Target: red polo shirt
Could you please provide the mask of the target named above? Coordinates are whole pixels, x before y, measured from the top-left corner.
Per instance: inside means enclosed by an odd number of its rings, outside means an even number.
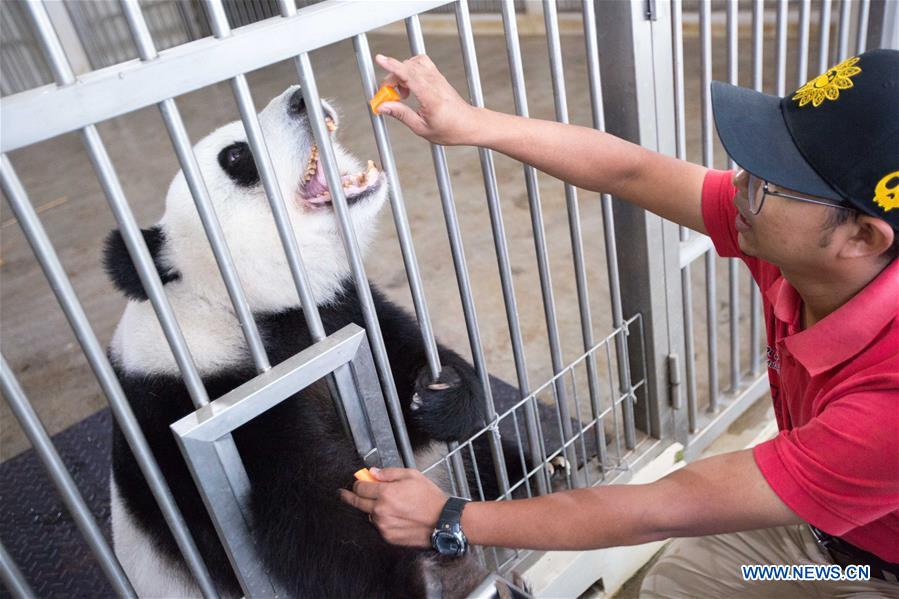
[[[703,186],[702,206],[705,225],[719,255],[738,258],[746,263],[761,291],[768,343],[768,374],[779,431],[778,436],[753,448],[756,464],[776,494],[802,519],[890,562],[899,563],[899,260],[894,260],[871,282],[844,305],[804,331],[800,324],[802,298],[774,265],[740,252],[735,225],[736,209],[732,201],[736,191],[731,182],[732,172],[709,170]]]

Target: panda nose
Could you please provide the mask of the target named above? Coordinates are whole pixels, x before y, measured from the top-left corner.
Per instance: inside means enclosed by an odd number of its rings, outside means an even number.
[[[299,115],[305,112],[305,102],[301,89],[297,89],[290,97],[288,105],[288,113],[292,115]]]

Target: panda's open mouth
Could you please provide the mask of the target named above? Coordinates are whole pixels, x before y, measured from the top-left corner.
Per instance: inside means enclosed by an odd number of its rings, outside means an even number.
[[[318,146],[313,146],[300,186],[300,195],[307,206],[316,207],[330,206],[332,199],[319,156]],[[351,205],[373,194],[379,190],[383,181],[383,174],[375,167],[373,162],[369,160],[365,169],[357,173],[341,173],[341,180],[343,189],[347,202]]]

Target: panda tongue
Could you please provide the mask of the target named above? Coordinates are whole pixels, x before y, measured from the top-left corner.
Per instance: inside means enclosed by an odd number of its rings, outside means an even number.
[[[312,179],[307,183],[304,190],[307,198],[312,199],[323,194],[329,190],[327,183],[324,176],[323,169],[320,163],[317,166],[316,172]],[[331,198],[322,198],[321,201],[327,201]]]

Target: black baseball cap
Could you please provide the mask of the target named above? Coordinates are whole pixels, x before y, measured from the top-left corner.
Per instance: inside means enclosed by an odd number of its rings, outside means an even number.
[[[725,150],[737,164],[759,178],[798,192],[837,201],[846,206],[887,221],[895,229],[899,229],[899,50],[877,49],[846,59],[782,98],[716,81],[711,84],[712,105],[717,131]]]

